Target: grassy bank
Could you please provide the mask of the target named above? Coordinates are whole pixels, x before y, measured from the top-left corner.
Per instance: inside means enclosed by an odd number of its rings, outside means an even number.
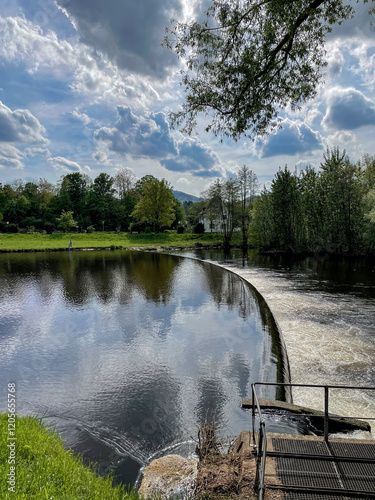
[[[138,247],[146,247],[161,246],[166,248],[171,247],[189,247],[198,244],[211,245],[220,244],[222,240],[221,235],[214,233],[200,235],[194,234],[161,233],[143,234],[116,233],[97,232],[98,233],[84,234],[71,233],[63,234],[41,234],[37,233],[23,234],[0,234],[0,251],[43,250],[64,250],[68,248],[69,241],[72,240],[73,245],[73,249],[86,248],[98,248],[121,247],[125,248]]]
[[[138,500],[138,492],[127,492],[124,487],[112,486],[111,478],[97,477],[95,470],[91,467],[85,465],[80,457],[74,456],[72,452],[64,449],[62,439],[55,433],[42,426],[38,420],[30,417],[16,418],[15,441],[9,440],[11,426],[9,423],[7,414],[1,414],[0,419],[0,498],[7,500],[15,499],[20,500],[71,500],[75,499],[100,500]],[[15,443],[15,450],[8,446],[11,443]],[[14,487],[14,492],[8,489]],[[11,464],[14,459],[15,465]],[[11,466],[16,468],[11,470]]]

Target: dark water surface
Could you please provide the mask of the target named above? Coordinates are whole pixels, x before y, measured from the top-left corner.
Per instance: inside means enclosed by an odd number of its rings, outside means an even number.
[[[0,254],[0,411],[6,411],[6,388],[8,382],[16,382],[17,412],[21,415],[29,414],[43,416],[62,433],[68,447],[99,463],[103,473],[113,466],[123,482],[134,482],[140,468],[153,458],[171,452],[186,454],[194,450],[198,426],[214,414],[220,434],[235,436],[242,430],[250,428],[250,414],[240,409],[241,397],[250,397],[250,383],[256,381],[283,381],[286,374],[278,332],[270,311],[260,296],[245,282],[234,274],[205,262],[156,253],[96,251],[92,252]],[[274,390],[269,389],[262,396],[275,397]]]

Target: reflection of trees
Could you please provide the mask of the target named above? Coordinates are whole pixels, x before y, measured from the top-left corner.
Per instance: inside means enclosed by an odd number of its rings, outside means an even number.
[[[238,276],[217,266],[204,262],[199,262],[199,264],[204,271],[211,294],[213,298],[218,305],[225,304],[231,309],[235,307],[238,308],[239,315],[245,319],[251,315],[260,316],[262,327],[264,334],[269,334],[271,338],[271,351],[276,363],[277,371],[277,382],[290,382],[289,368],[286,351],[278,328],[274,318],[268,306],[263,298],[254,287],[244,281]],[[280,400],[288,396],[281,388],[276,395]]]
[[[141,253],[135,252],[131,254],[131,260],[130,273],[141,292],[145,294],[147,300],[151,300],[157,303],[161,303],[166,304],[172,293],[173,277],[174,272],[180,261],[179,257],[168,255],[163,255],[156,253]]]
[[[243,280],[233,273],[232,273],[217,266],[204,262],[198,262],[205,274],[212,298],[219,307],[222,304],[227,305],[230,310],[237,308],[240,316],[244,319],[253,314],[258,308],[257,302],[251,291]]]
[[[225,425],[227,423],[222,421],[225,413],[223,409],[228,398],[225,393],[221,379],[209,377],[205,378],[198,378],[197,385],[198,399],[196,408],[197,422],[198,426],[202,426],[206,421],[210,422],[214,421],[219,427],[220,423]]]
[[[250,386],[249,388],[251,369],[248,360],[244,354],[238,353],[232,353],[229,359],[230,365],[227,371],[227,376],[236,384],[238,389],[238,393],[241,398],[247,397],[250,393]]]

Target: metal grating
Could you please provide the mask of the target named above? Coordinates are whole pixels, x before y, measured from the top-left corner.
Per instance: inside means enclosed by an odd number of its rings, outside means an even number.
[[[301,487],[315,489],[315,488],[340,489],[341,485],[336,475],[332,473],[316,473],[312,474],[308,472],[277,470],[282,483],[285,486]]]
[[[340,473],[343,485],[343,487],[349,490],[356,490],[365,491],[371,493],[375,493],[375,463],[373,464],[339,463],[337,467]]]
[[[366,500],[374,497],[375,489],[375,447],[373,443],[333,442],[316,441],[293,439],[272,438],[273,451],[282,454],[287,454],[291,456],[275,456],[276,471],[284,487],[292,489],[304,488],[306,491],[290,491],[285,493],[285,499],[290,500],[342,500],[355,498],[361,500]],[[356,459],[360,457],[370,461],[366,462],[351,462],[350,458]],[[336,494],[331,490],[343,490],[343,495]],[[349,461],[335,460],[335,456],[339,459],[348,457]],[[310,493],[308,489],[316,489],[320,492]],[[323,457],[314,460],[313,456]],[[325,494],[324,489],[332,491]],[[366,497],[367,492],[372,496]],[[292,455],[299,455],[297,458]]]
[[[375,444],[369,443],[365,443],[361,442],[357,444],[352,442],[337,442],[329,441],[329,447],[332,454],[341,457],[361,457],[366,459],[375,460]]]
[[[272,443],[274,451],[278,452],[296,454],[329,455],[330,453],[327,444],[323,441],[313,441],[294,439],[290,439],[272,438]]]
[[[333,495],[329,494],[315,494],[311,493],[293,492],[285,492],[284,495],[285,500],[353,500],[353,497]],[[356,497],[356,500],[373,500],[368,497],[364,497]]]

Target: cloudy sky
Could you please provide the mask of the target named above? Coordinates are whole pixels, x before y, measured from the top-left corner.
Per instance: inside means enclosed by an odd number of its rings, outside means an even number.
[[[0,0],[0,182],[10,182],[15,179],[36,180],[43,177],[54,183],[63,175],[77,171],[88,174],[93,180],[101,171],[113,175],[122,167],[130,167],[138,178],[148,174],[169,180],[174,188],[197,196],[216,178],[231,175],[240,166],[246,164],[256,172],[262,185],[270,181],[280,165],[304,167],[309,164],[318,167],[327,146],[345,148],[351,160],[356,163],[364,153],[375,155],[375,26],[370,25],[369,4],[352,2],[357,12],[355,18],[334,29],[327,42],[327,67],[324,80],[316,98],[305,105],[301,111],[282,114],[283,129],[267,138],[258,138],[253,142],[244,139],[236,143],[226,139],[222,142],[199,127],[196,133],[189,137],[170,129],[167,118],[168,110],[176,110],[182,98],[182,89],[179,84],[179,62],[171,51],[160,46],[171,18],[187,20],[208,1],[168,0]]]

